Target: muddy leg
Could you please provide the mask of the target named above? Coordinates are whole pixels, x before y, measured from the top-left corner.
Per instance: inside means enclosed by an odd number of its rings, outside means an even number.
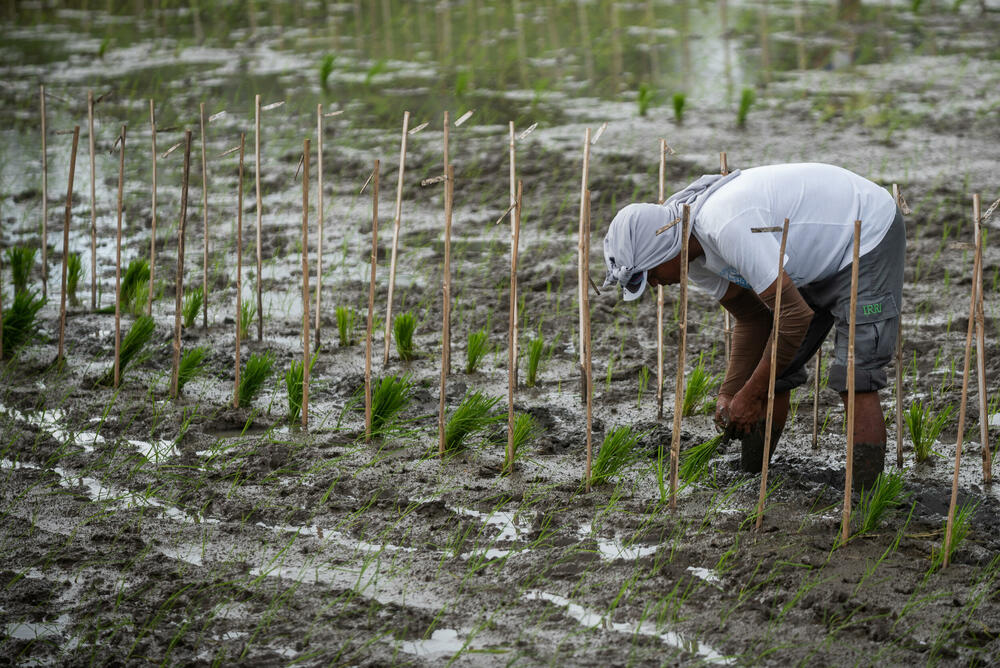
[[[750,432],[741,437],[741,470],[752,473],[759,473],[762,469],[763,458],[765,421],[761,420]],[[769,457],[769,462],[772,458],[787,418],[790,402],[790,391],[775,394],[774,410],[772,424],[772,436]]]
[[[866,392],[855,394],[855,415],[853,465],[853,490],[871,489],[884,466],[887,435],[878,392]],[[840,393],[846,409],[847,393]]]

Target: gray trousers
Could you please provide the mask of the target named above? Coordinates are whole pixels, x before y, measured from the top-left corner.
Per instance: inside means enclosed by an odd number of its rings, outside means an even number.
[[[859,258],[859,273],[855,336],[855,391],[872,392],[887,386],[886,367],[893,357],[898,333],[906,243],[905,226],[899,209],[883,240],[873,250]],[[820,347],[831,329],[835,326],[835,358],[829,372],[828,386],[839,393],[847,392],[847,370],[846,365],[848,344],[851,279],[851,264],[830,277],[801,287],[799,291],[815,313],[805,336],[794,358],[776,380],[775,392],[786,392],[806,382],[807,374],[804,367]]]

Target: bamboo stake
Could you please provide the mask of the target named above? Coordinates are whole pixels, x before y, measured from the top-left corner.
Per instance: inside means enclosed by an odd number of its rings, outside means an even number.
[[[203,299],[203,328],[208,328],[208,311],[209,299],[208,278],[209,264],[208,187],[206,140],[206,126],[205,105],[202,101],[200,105],[201,160],[202,176],[203,235],[203,275],[202,279]]]
[[[94,119],[94,100],[92,90],[88,90],[88,132],[90,167],[90,175],[91,231],[91,310],[97,310],[96,270],[97,265],[96,244],[96,175],[95,152]]]
[[[845,488],[841,532],[841,544],[846,544],[849,537],[852,498],[854,437],[855,417],[855,340],[860,241],[861,231],[861,220],[855,220],[854,227],[854,235],[852,269],[852,279],[847,360],[848,403],[847,408],[847,450],[845,466]]]
[[[511,217],[511,239],[515,240],[515,228],[519,223],[516,219],[518,212],[519,200],[516,190],[516,168],[515,129],[514,122],[509,120],[509,171],[510,205],[514,207],[515,215]],[[512,320],[512,333],[510,344],[513,348],[512,353],[514,357],[514,362],[512,370],[514,387],[516,388],[518,381],[518,371],[516,362],[518,358],[518,324],[516,316],[517,292],[517,281],[512,279],[511,288],[512,292],[511,297],[515,310],[515,315]],[[512,247],[512,262],[515,262],[516,248]]]
[[[79,135],[79,126],[74,126],[74,131],[71,151],[63,234],[63,244],[61,280],[60,316],[57,363],[60,367],[64,362],[64,349],[66,316],[67,284],[69,245],[69,233],[71,218],[73,184],[75,175],[75,169]],[[2,336],[0,336],[0,358],[3,358]],[[0,305],[0,322],[3,316],[2,305]]]
[[[663,331],[665,303],[663,285],[657,285],[657,319],[656,323],[657,341],[657,420],[662,420],[663,416],[664,364]],[[662,205],[665,200],[665,183],[666,155],[667,151],[665,139],[660,138],[659,143],[659,168],[658,191],[658,203]]]
[[[155,112],[154,99],[149,99],[149,111],[151,135],[151,157],[152,179],[151,206],[151,227],[150,250],[150,270],[149,293],[147,301],[147,315],[151,315],[154,295],[154,277],[155,273],[156,245],[157,201],[157,160]]]
[[[241,368],[241,336],[240,329],[242,313],[242,259],[243,247],[242,243],[244,187],[244,167],[245,133],[241,133],[241,138],[239,150],[237,219],[237,234],[236,241],[237,251],[236,274],[235,303],[235,371],[233,407],[239,408],[239,391]]]
[[[120,358],[121,330],[120,326],[121,314],[121,248],[122,226],[125,150],[127,126],[122,124],[119,139],[119,168],[117,210],[116,255],[116,287],[115,310],[115,352],[114,375],[114,387],[118,388],[120,380]]]
[[[729,174],[729,171],[727,161],[727,155],[724,151],[720,153],[720,173],[724,176]]]
[[[676,498],[678,483],[681,420],[683,411],[684,379],[686,347],[687,319],[687,292],[690,224],[690,207],[685,204],[682,211],[682,219],[679,286],[679,315],[678,330],[679,336],[674,410],[672,432],[670,470],[670,510],[676,509]]]
[[[321,334],[321,313],[323,240],[324,236],[324,203],[323,180],[323,106],[320,102],[317,106],[317,208],[318,218],[317,241],[317,270],[315,300],[316,309],[315,322],[315,335],[317,346],[319,346]]]
[[[259,93],[255,97],[255,174],[256,196],[256,295],[257,299],[258,341],[262,341],[263,329],[262,279],[261,275],[262,269],[262,209],[261,176],[261,101]]]
[[[402,134],[400,152],[395,211],[393,226],[393,238],[391,254],[389,283],[386,312],[383,365],[387,367],[392,334],[392,314],[394,287],[397,262],[398,241],[401,219],[402,197],[409,118],[409,111],[404,111]]]
[[[43,291],[43,298],[47,298],[47,284],[48,280],[47,259],[47,233],[48,213],[47,190],[47,152],[46,119],[45,90],[44,84],[40,84],[40,91],[41,142],[42,158],[42,235],[41,244]]]
[[[443,273],[442,348],[441,375],[440,381],[438,426],[439,430],[439,457],[443,458],[445,449],[445,423],[446,379],[450,370],[450,312],[451,290],[451,228],[452,220],[454,171],[450,164],[446,164],[445,199],[444,265]],[[445,112],[445,136],[447,136],[448,112]]]
[[[509,320],[508,351],[508,437],[506,458],[504,469],[507,474],[513,473],[514,465],[514,400],[517,384],[517,343],[518,329],[517,324],[518,316],[517,293],[517,266],[522,205],[523,183],[518,181],[513,221],[511,251]]]
[[[581,400],[587,402],[587,386],[585,365],[585,355],[583,338],[584,328],[584,300],[588,295],[587,278],[583,271],[586,247],[584,246],[585,234],[584,226],[587,222],[586,212],[589,205],[587,201],[591,139],[591,130],[587,127],[585,134],[581,187],[581,196],[579,226],[579,234],[580,244],[578,250],[578,292],[579,310],[578,327],[580,335],[581,394]]]
[[[895,353],[895,409],[896,431],[896,462],[897,468],[902,469],[903,465],[903,421],[902,400],[903,370],[902,355],[903,335],[902,314],[900,313],[898,319],[897,339]],[[903,206],[901,193],[898,184],[893,184],[892,188],[894,200],[901,211]]]
[[[309,138],[304,138],[303,145],[302,207],[303,211],[302,228],[302,285],[303,305],[302,332],[303,346],[303,378],[301,416],[301,425],[303,429],[308,429],[308,407],[311,353],[310,348],[310,304],[308,246],[308,224],[309,166],[311,154]]]
[[[819,405],[820,381],[821,367],[822,347],[817,349],[814,373],[813,420],[812,445],[813,449],[818,449]]]
[[[374,312],[374,305],[376,285],[376,275],[378,240],[378,214],[379,180],[380,162],[376,159],[374,163],[374,170],[371,178],[373,187],[372,210],[372,245],[370,263],[370,280],[369,287],[366,344],[365,373],[365,414],[366,418],[365,441],[371,441],[372,435],[372,388],[371,375],[373,340]]]
[[[178,227],[178,238],[175,301],[175,318],[173,348],[173,362],[170,394],[172,399],[176,399],[178,395],[178,384],[181,347],[181,339],[183,292],[183,281],[185,237],[190,169],[190,161],[192,130],[186,130],[185,137],[185,154],[182,181],[180,216]]]
[[[957,427],[956,452],[949,510],[947,519],[944,548],[943,567],[947,567],[950,562],[950,555],[957,500],[960,464],[967,411],[968,381],[970,367],[972,340],[975,327],[975,319],[979,288],[978,276],[981,267],[982,255],[981,239],[977,234],[977,241],[973,269],[973,278],[970,298],[969,319],[965,344],[960,409]],[[974,207],[978,212],[978,195],[974,195]],[[979,226],[979,220],[977,215],[975,223]]]
[[[766,411],[761,484],[756,514],[755,528],[759,530],[762,524],[766,494],[771,444],[771,440],[775,394],[775,384],[777,372],[777,354],[778,346],[783,275],[784,271],[784,260],[789,224],[789,219],[785,217],[782,227],[782,234],[779,251],[778,268],[776,283],[775,304],[773,316],[770,359],[770,365]]]
[[[980,433],[982,448],[983,470],[984,484],[991,484],[992,480],[991,464],[992,460],[989,442],[988,419],[988,411],[985,368],[986,360],[985,335],[985,321],[983,301],[983,264],[982,259],[984,239],[982,232],[982,218],[980,214],[981,203],[979,194],[974,194],[973,199],[973,211],[975,235],[975,242],[980,259],[978,271],[974,278],[977,285],[977,295],[975,316],[976,324],[976,353],[979,400],[979,413]]]
[[[583,224],[581,232],[581,245],[584,249],[581,254],[580,289],[582,300],[582,316],[581,345],[583,353],[583,380],[586,408],[586,490],[589,494],[591,486],[592,468],[592,424],[593,420],[592,405],[592,383],[589,291],[587,280],[589,273],[590,216],[591,194],[589,190],[584,190],[583,199],[584,208],[583,213]],[[587,131],[589,148],[589,128]]]

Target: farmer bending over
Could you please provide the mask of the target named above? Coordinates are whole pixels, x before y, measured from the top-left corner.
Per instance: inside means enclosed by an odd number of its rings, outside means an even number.
[[[846,359],[847,355],[854,220],[862,220],[861,231],[855,353],[855,410],[853,475],[857,485],[870,488],[884,465],[886,441],[885,424],[877,392],[887,384],[885,369],[895,350],[905,255],[905,227],[893,197],[883,188],[847,170],[832,165],[808,163],[765,166],[719,175],[706,175],[669,198],[663,205],[639,203],[626,206],[615,215],[603,242],[608,275],[605,285],[621,283],[626,301],[637,299],[646,287],[679,283],[682,225],[676,224],[658,236],[655,231],[681,218],[683,204],[690,205],[689,276],[695,286],[713,295],[735,319],[730,359],[719,393],[715,417],[717,426],[742,438],[741,466],[744,471],[760,472],[763,458],[763,437],[771,357],[773,310],[777,291],[782,290],[771,454],[787,419],[790,390],[806,382],[804,367],[835,325],[835,359],[829,371],[829,385],[847,402]],[[778,277],[779,232],[752,233],[751,228],[782,226],[785,217],[790,219],[783,273]]]

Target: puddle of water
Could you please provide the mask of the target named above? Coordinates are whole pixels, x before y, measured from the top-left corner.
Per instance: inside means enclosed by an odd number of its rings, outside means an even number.
[[[582,538],[595,541],[602,558],[606,560],[615,560],[620,559],[633,560],[653,554],[659,549],[659,545],[647,546],[636,546],[626,545],[618,539],[603,539],[592,532],[592,526],[584,525],[578,528],[577,534]]]
[[[356,552],[360,552],[364,554],[378,553],[383,551],[394,552],[415,552],[416,548],[395,545],[390,543],[375,544],[353,538],[341,532],[316,526],[272,525],[257,521],[257,526],[276,532],[289,533],[312,537],[322,540],[329,541],[351,548]]]
[[[64,413],[57,409],[27,413],[22,413],[16,409],[0,406],[0,408],[6,412],[13,418],[45,431],[61,444],[74,444],[80,446],[88,453],[94,451],[94,446],[105,443],[105,439],[97,433],[91,432],[79,432],[75,434],[63,428],[62,423],[65,417]]]
[[[6,635],[12,638],[23,640],[32,640],[59,636],[64,633],[70,622],[69,615],[63,614],[58,617],[55,621],[45,622],[26,622],[8,623],[6,626]]]
[[[154,442],[149,442],[138,440],[128,440],[128,443],[134,447],[149,461],[155,464],[167,461],[169,458],[180,456],[172,441],[159,440]]]
[[[590,628],[599,626],[612,631],[632,635],[636,634],[658,638],[666,644],[698,656],[705,662],[716,664],[734,664],[733,660],[721,654],[709,646],[671,631],[660,632],[653,623],[644,621],[640,623],[611,622],[606,616],[574,603],[564,597],[539,590],[530,590],[523,596],[528,600],[544,600],[564,609],[568,615],[584,626]]]
[[[702,567],[688,566],[687,571],[691,573],[696,577],[704,581],[717,586],[721,586],[721,579],[715,571]]]
[[[459,636],[457,630],[451,629],[437,629],[432,634],[430,639],[410,641],[403,641],[400,645],[400,649],[405,653],[423,657],[433,657],[450,656],[460,651],[465,643]]]

